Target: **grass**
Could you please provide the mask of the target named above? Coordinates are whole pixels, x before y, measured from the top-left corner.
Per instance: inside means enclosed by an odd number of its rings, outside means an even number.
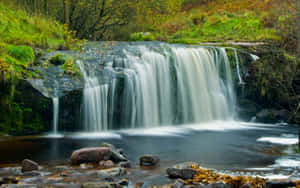
[[[71,35],[71,32],[67,31],[63,25],[51,19],[36,15],[30,16],[25,11],[12,9],[0,3],[0,72],[4,73],[4,78],[8,79],[13,76],[17,76],[17,78],[26,78],[36,76],[34,72],[29,71],[28,68],[35,60],[34,48],[48,49],[66,49],[71,47],[74,41]]]
[[[181,11],[173,15],[157,15],[153,22],[148,24],[147,30],[154,36],[154,40],[166,41],[173,43],[190,43],[195,44],[201,42],[214,42],[237,41],[253,42],[262,41],[280,41],[281,37],[277,29],[276,24],[282,22],[282,15],[289,15],[284,13],[286,5],[287,4],[278,2],[278,0],[234,0],[228,1],[214,0],[210,1],[204,0],[185,0]],[[136,40],[143,40],[145,36],[134,35]]]

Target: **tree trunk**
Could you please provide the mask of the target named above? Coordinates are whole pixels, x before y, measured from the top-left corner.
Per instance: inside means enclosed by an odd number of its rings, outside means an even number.
[[[297,61],[300,61],[300,0],[296,0],[296,12],[297,16],[296,14],[297,18],[297,57],[296,55]],[[299,128],[298,142],[298,146],[300,150],[300,126]]]
[[[70,0],[65,0],[65,23],[68,27],[70,23],[70,12],[69,14],[70,6]]]

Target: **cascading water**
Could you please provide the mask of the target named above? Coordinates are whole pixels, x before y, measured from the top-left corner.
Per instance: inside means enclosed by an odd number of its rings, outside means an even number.
[[[52,97],[53,107],[53,123],[52,121],[53,127],[53,134],[56,135],[58,131],[58,124],[59,108],[59,98],[57,97],[53,98]]]
[[[239,63],[240,63],[239,60],[238,56],[237,49],[233,49],[234,51],[235,59],[236,67],[237,75],[239,80],[239,84],[244,84],[244,83],[241,76],[240,72]]]
[[[195,47],[191,47],[163,44],[157,44],[150,46],[139,44],[129,45],[118,48],[118,53],[113,53],[99,57],[95,54],[100,54],[101,49],[97,48],[88,48],[87,52],[93,56],[93,63],[97,66],[90,66],[91,62],[87,62],[83,60],[77,61],[83,76],[85,82],[85,86],[83,94],[83,106],[82,110],[84,130],[92,132],[112,129],[146,127],[152,127],[164,125],[168,125],[205,122],[216,120],[228,120],[233,119],[235,110],[235,97],[231,67],[225,48]],[[103,67],[102,74],[98,74],[96,70],[100,65]],[[240,77],[238,81],[242,81]]]
[[[96,76],[89,76],[87,72],[85,70],[84,65],[81,61],[77,61],[77,65],[79,66],[83,76],[85,82],[85,86],[83,96],[83,114],[84,122],[83,120],[84,127],[86,131],[90,131],[107,130],[108,126],[107,117],[107,115],[108,85],[100,85]]]

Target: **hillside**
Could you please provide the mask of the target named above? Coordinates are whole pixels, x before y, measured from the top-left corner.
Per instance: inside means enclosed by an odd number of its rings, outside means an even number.
[[[20,76],[27,74],[26,76],[32,76],[32,74],[27,71],[28,64],[33,63],[36,53],[35,55],[33,48],[50,49],[57,49],[68,48],[68,39],[70,39],[69,32],[65,31],[64,26],[53,20],[44,18],[40,16],[32,16],[28,15],[25,11],[12,9],[0,3],[0,53],[0,69],[2,74],[7,75],[3,77],[6,77],[11,74],[15,75]]]

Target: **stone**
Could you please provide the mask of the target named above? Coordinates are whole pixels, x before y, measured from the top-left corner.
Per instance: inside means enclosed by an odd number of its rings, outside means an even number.
[[[289,180],[271,180],[266,182],[266,187],[269,188],[282,188],[295,187],[296,185],[296,183]]]
[[[180,178],[185,180],[188,179],[192,179],[196,173],[197,171],[192,168],[192,165],[196,165],[198,164],[191,162],[187,162],[189,163],[184,163],[173,166],[174,167],[167,168],[166,172],[169,177],[172,178]]]
[[[160,160],[158,156],[152,155],[145,155],[141,157],[140,156],[139,162],[140,160],[140,166],[154,166],[159,165]]]
[[[222,182],[217,182],[215,183],[209,184],[209,185],[205,187],[207,188],[231,188],[231,186]]]
[[[103,160],[99,162],[99,165],[104,168],[111,168],[115,166],[114,162],[110,160]]]
[[[81,165],[80,163],[80,168],[83,169],[90,169],[94,168],[93,164],[87,163],[82,163]]]
[[[103,182],[89,182],[91,183],[87,182],[89,183],[85,183],[81,185],[81,188],[122,188],[122,186],[115,183]]]
[[[114,168],[112,168],[98,171],[97,174],[98,176],[103,178],[114,177],[118,177],[122,176],[126,174],[126,169],[118,167]]]
[[[110,148],[106,147],[100,147],[96,148],[85,148],[74,151],[71,156],[71,163],[74,165],[78,165],[84,163],[98,163],[103,160],[108,160],[111,158],[112,154],[112,152]]]
[[[121,162],[119,163],[120,167],[127,168],[131,168],[132,166],[130,161],[124,161],[126,162]]]
[[[142,182],[139,182],[135,183],[136,184],[132,187],[135,188],[140,188],[145,184]]]
[[[0,185],[7,184],[15,184],[19,183],[18,179],[14,177],[0,177]]]
[[[23,159],[22,166],[22,172],[27,172],[39,170],[39,167],[38,163],[35,162],[31,160],[27,159],[25,159],[24,161]]]
[[[241,188],[252,188],[253,187],[251,183],[246,183],[242,185]]]
[[[115,162],[125,161],[129,161],[128,160],[125,155],[121,154],[119,149],[115,149],[117,148],[113,145],[108,143],[103,143],[102,142],[101,147],[106,147],[111,149],[112,153],[111,160]]]
[[[172,188],[183,188],[185,184],[184,180],[180,179],[178,179],[173,183]]]
[[[117,183],[120,185],[123,186],[128,186],[129,184],[129,180],[127,179],[123,179]]]

